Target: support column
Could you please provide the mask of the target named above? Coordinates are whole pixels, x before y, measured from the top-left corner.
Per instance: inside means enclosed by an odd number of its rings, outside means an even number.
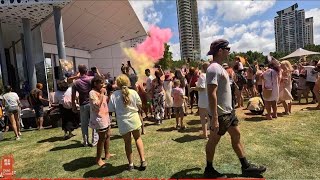
[[[33,48],[31,28],[30,20],[26,18],[23,18],[22,21],[23,25],[24,43],[25,47],[27,71],[28,75],[28,80],[30,88],[33,89],[36,87],[37,80],[36,75],[35,64],[32,55],[32,46]]]
[[[15,78],[13,79],[15,79],[15,83],[14,87],[16,90],[20,89],[20,82],[19,84],[20,80],[19,80],[20,78],[19,77],[18,68],[16,54],[15,42],[13,40],[11,44],[12,44],[13,53],[13,57],[12,57],[14,60]]]
[[[62,23],[61,8],[59,7],[54,7],[53,10],[55,25],[56,37],[58,53],[59,60],[62,59],[66,59],[65,43],[64,39],[63,22]],[[59,79],[63,79],[64,77],[65,76],[61,73],[59,73]],[[59,62],[61,72],[62,72],[60,61]]]
[[[8,85],[8,72],[7,68],[5,52],[4,47],[4,42],[2,28],[2,24],[0,20],[0,46],[1,62],[1,69],[3,84],[4,86]]]

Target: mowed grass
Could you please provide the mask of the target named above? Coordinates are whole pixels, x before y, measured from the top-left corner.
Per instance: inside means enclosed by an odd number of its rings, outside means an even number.
[[[76,136],[68,140],[63,140],[63,133],[60,128],[23,132],[20,142],[13,140],[13,132],[5,133],[5,140],[0,142],[0,155],[13,154],[15,159],[16,177],[25,178],[80,178],[84,177],[135,178],[202,178],[205,164],[205,148],[206,140],[199,138],[201,127],[199,117],[190,115],[185,118],[188,128],[182,132],[174,131],[175,119],[166,120],[159,127],[152,122],[146,121],[147,134],[142,136],[144,144],[148,166],[146,171],[142,172],[135,170],[131,172],[126,171],[127,165],[123,140],[118,134],[118,128],[112,128],[110,152],[117,155],[107,161],[107,167],[99,168],[94,161],[96,148],[81,147],[81,132],[80,128],[74,132]],[[294,114],[269,121],[264,120],[261,116],[245,115],[249,111],[237,110],[242,134],[242,139],[248,159],[253,162],[267,166],[267,171],[263,176],[267,179],[320,179],[320,142],[319,138],[320,132],[320,111],[309,109],[301,110],[307,106],[295,106]],[[230,144],[230,136],[226,134],[221,140],[216,151],[214,165],[220,172],[228,174],[232,177],[241,177],[240,164]],[[139,166],[139,157],[133,141],[134,163]],[[316,105],[307,105],[313,107]]]

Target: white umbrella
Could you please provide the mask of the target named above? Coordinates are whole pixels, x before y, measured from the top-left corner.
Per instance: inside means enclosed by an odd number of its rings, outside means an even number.
[[[281,59],[286,59],[296,57],[306,56],[309,55],[320,54],[319,52],[314,52],[310,51],[300,48],[298,49],[292,53],[282,58],[279,59],[283,60]]]

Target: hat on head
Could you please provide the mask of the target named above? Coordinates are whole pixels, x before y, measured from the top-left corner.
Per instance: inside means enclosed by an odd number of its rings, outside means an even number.
[[[222,65],[224,68],[228,67],[228,64],[227,63],[223,63]]]
[[[226,47],[230,44],[229,43],[227,40],[223,39],[219,39],[214,41],[213,41],[210,46],[210,51],[206,54],[209,55],[213,55],[221,48]]]

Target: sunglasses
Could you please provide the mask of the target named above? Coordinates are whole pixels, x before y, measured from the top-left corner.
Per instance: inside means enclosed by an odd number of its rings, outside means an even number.
[[[220,48],[226,50],[230,52],[230,49],[232,48],[228,47],[222,47],[224,48]]]

